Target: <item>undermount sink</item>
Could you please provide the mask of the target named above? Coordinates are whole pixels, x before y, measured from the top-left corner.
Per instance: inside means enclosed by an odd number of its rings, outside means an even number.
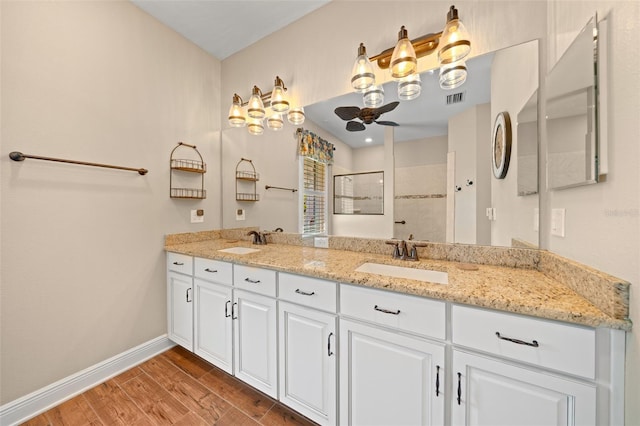
[[[230,247],[232,248],[221,249],[217,251],[234,254],[247,254],[254,253],[260,251],[259,249],[250,248],[246,247]]]
[[[391,277],[410,279],[433,283],[444,284],[448,284],[448,273],[440,271],[429,270],[398,266],[374,263],[365,263],[354,270],[357,272],[362,272]]]

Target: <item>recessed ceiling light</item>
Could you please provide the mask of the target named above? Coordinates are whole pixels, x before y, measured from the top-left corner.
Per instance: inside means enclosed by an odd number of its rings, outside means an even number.
[[[366,143],[370,143],[374,140],[370,137],[366,137],[368,138],[365,138],[365,141]]]

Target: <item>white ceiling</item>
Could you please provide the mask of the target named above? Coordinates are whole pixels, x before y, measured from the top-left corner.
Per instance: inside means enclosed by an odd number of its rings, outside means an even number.
[[[130,0],[138,7],[179,33],[217,58],[222,60],[295,21],[327,3],[331,0],[135,0]]]
[[[173,29],[220,60],[224,59],[326,4],[332,0],[130,0],[136,5],[169,27]],[[380,120],[397,122],[400,126],[394,128],[394,140],[399,142],[447,134],[448,118],[476,104],[490,102],[490,66],[493,55],[485,55],[466,61],[469,73],[466,82],[460,88],[448,91],[440,89],[438,83],[438,71],[422,74],[422,95],[413,101],[402,101],[395,110],[383,115]],[[343,96],[305,107],[305,113],[308,118],[337,138],[355,148],[366,146],[365,138],[370,137],[374,144],[382,144],[384,135],[384,126],[376,124],[368,125],[364,131],[350,132],[345,130],[346,122],[335,115],[334,109],[339,106],[354,106],[363,107],[362,94],[350,93]],[[397,100],[396,82],[385,83],[385,104]],[[447,107],[446,95],[465,91],[465,102]]]

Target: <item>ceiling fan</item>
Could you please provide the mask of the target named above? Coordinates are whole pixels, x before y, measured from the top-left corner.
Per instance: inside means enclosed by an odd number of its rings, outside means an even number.
[[[355,106],[337,107],[334,111],[341,119],[348,121],[346,125],[346,130],[351,131],[361,131],[365,129],[365,124],[369,124],[374,123],[389,126],[398,126],[398,123],[391,121],[379,121],[378,119],[382,114],[394,110],[399,104],[398,100],[377,108],[360,108]],[[360,119],[363,122],[356,121],[352,121],[356,118]]]

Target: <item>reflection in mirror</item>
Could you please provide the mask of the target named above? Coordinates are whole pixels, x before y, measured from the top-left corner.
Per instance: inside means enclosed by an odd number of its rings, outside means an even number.
[[[362,94],[352,93],[305,107],[308,123],[322,129],[328,140],[337,141],[333,174],[344,174],[377,169],[388,171],[384,178],[392,184],[392,203],[385,203],[384,220],[392,224],[388,234],[380,236],[380,226],[367,226],[373,238],[406,238],[410,235],[419,240],[509,246],[516,240],[537,245],[538,239],[534,221],[538,200],[534,186],[536,175],[529,176],[532,195],[519,198],[517,189],[518,161],[513,157],[509,174],[497,184],[492,177],[490,164],[491,128],[495,113],[507,110],[514,118],[538,88],[537,40],[527,43],[476,57],[467,61],[468,77],[464,85],[454,90],[442,90],[439,86],[437,72],[427,71],[421,74],[422,93],[416,100],[402,101],[394,110],[384,114],[380,120],[397,122],[399,126],[391,127],[373,123],[354,133],[346,130],[345,122],[334,114],[334,108],[348,106],[363,107]],[[345,215],[332,215],[331,235],[364,236],[352,232],[354,224],[344,225]],[[397,100],[397,82],[384,83],[384,105]],[[523,150],[523,154],[537,153],[537,137],[533,145]],[[388,158],[392,157],[391,170],[385,169],[381,154]],[[493,221],[485,213],[490,207],[498,207]],[[537,159],[528,157],[533,172],[537,170]],[[391,148],[387,149],[385,132],[391,135]],[[514,134],[515,156],[518,152],[517,138]],[[537,119],[534,114],[530,119],[535,128]],[[448,238],[447,223],[453,231]]]
[[[380,215],[384,214],[384,172],[374,172],[340,175],[334,175],[334,214],[367,215]]]
[[[547,161],[548,173],[548,184],[550,189],[560,189],[598,182],[598,154],[597,109],[598,103],[596,86],[597,82],[597,70],[598,40],[595,16],[586,25],[547,76],[546,117],[547,123],[548,155]]]
[[[517,115],[517,134],[518,150],[517,154],[518,166],[517,170],[518,174],[518,196],[524,196],[533,195],[538,193],[538,140],[537,101],[538,91],[536,90],[532,95],[524,106]]]

